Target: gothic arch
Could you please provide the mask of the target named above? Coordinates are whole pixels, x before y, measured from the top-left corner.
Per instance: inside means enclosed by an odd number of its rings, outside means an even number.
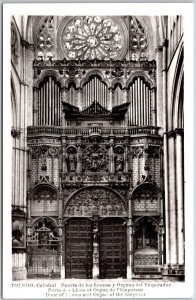
[[[139,185],[134,189],[130,198],[131,198],[131,204],[133,216],[137,217],[139,216],[146,217],[150,216],[151,217],[155,216],[161,218],[159,217],[163,217],[163,197],[160,189],[153,184],[151,183],[146,182]]]
[[[120,78],[114,78],[111,83],[112,90],[113,89],[114,89],[116,85],[120,85],[123,90],[124,84],[124,83],[122,79]]]
[[[77,78],[73,76],[69,76],[65,81],[65,86],[68,90],[70,84],[75,84],[76,89],[80,87],[80,86],[79,82]]]
[[[13,77],[11,73],[11,99],[12,115],[12,124],[13,128],[17,128],[17,106],[16,93]]]
[[[127,217],[127,205],[125,201],[121,195],[117,192],[108,187],[100,186],[91,186],[87,187],[84,187],[78,190],[68,197],[65,202],[64,211],[64,216],[67,217],[82,217],[80,216],[88,217],[94,214],[98,214],[102,217],[119,217],[119,216],[123,217]]]
[[[90,80],[90,77],[98,75],[96,76],[98,76],[102,79],[100,80],[107,84],[108,87],[109,85],[109,83],[107,79],[105,78],[104,77],[103,73],[98,69],[95,69],[91,70],[87,71],[87,72],[82,80],[81,79],[80,85],[82,88],[84,84]]]
[[[158,193],[156,194],[159,194],[162,198],[162,193],[159,187],[158,187],[154,184],[151,182],[142,182],[142,183],[136,186],[133,190],[131,194],[131,198],[132,198],[135,192],[142,189],[146,187],[146,188],[151,189],[152,189]]]
[[[43,188],[46,188],[55,192],[58,197],[58,195],[59,193],[57,188],[53,185],[48,182],[42,182],[44,183],[39,183],[33,187],[29,193],[28,198],[31,198],[35,193]]]
[[[40,220],[38,219],[42,220],[40,219],[46,218],[52,221],[52,222],[55,226],[57,230],[58,223],[57,225],[57,221],[54,217],[48,216],[40,216],[35,218],[34,218],[31,223],[31,227],[33,227],[36,222]]]
[[[63,80],[59,74],[58,75],[57,71],[55,71],[51,69],[52,70],[48,69],[50,70],[43,70],[40,76],[36,81],[35,79],[34,86],[34,87],[39,88],[40,83],[44,80],[45,77],[50,76],[54,76],[58,83],[59,82],[62,88],[63,84]]]
[[[134,81],[134,79],[140,77],[144,82],[148,84],[150,88],[153,88],[154,86],[153,80],[150,79],[148,75],[147,77],[146,73],[145,75],[144,72],[138,71],[131,73],[128,79],[125,84],[126,88],[129,88],[130,86]]]
[[[137,218],[136,218],[134,222],[134,225],[133,226],[135,227],[139,221],[145,218],[151,219],[156,225],[156,231],[158,232],[159,221],[155,218],[152,216],[142,216]]]
[[[183,114],[184,98],[183,94],[184,90],[184,68],[183,61],[184,55],[183,46],[182,44],[180,51],[174,77],[172,90],[172,94],[171,113],[171,130],[173,130],[176,128],[183,128]]]

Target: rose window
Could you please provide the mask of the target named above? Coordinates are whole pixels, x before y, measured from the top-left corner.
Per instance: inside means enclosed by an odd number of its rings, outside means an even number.
[[[62,40],[63,48],[66,54],[66,57],[70,59],[117,59],[121,51],[123,42],[122,39],[121,30],[119,25],[115,23],[113,19],[108,17],[106,18],[99,16],[94,16],[90,17],[78,17],[71,20],[66,26],[63,31],[62,36]]]

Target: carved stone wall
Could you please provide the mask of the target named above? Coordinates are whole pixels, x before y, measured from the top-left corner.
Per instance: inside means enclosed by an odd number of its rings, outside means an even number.
[[[112,191],[110,190],[99,187],[90,188],[84,189],[73,195],[65,206],[65,211],[64,216],[70,217],[71,216],[85,216],[100,215],[101,217],[106,216],[126,216],[127,214],[125,204],[121,197]]]

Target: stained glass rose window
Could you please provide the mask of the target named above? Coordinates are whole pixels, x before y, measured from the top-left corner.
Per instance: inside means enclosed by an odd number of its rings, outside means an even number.
[[[115,23],[113,19],[109,17],[95,16],[84,16],[80,17],[76,17],[70,20],[64,28],[62,34],[62,44],[63,50],[69,60],[70,59],[118,59],[119,53],[123,47],[123,43],[122,30],[119,25],[120,24]]]

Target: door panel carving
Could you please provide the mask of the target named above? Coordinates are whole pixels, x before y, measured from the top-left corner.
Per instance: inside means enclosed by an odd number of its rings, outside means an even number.
[[[121,277],[126,278],[126,227],[123,220],[119,218],[107,218],[102,220],[100,224],[100,278],[117,278]]]
[[[79,219],[74,218],[69,220],[65,228],[65,278],[92,278],[92,226],[91,222],[87,219]]]

